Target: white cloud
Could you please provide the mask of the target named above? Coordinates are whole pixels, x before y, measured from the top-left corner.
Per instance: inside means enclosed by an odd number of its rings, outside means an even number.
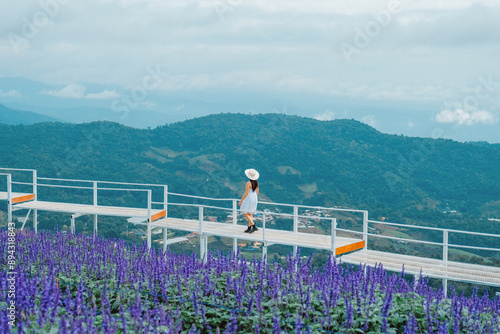
[[[362,122],[372,127],[376,127],[377,123],[377,122],[374,115],[367,115],[361,119]]]
[[[5,91],[0,90],[0,97],[6,97],[21,98],[22,96],[23,95],[19,92],[15,90],[12,90],[4,92]]]
[[[99,93],[91,93],[86,95],[85,98],[88,99],[100,99],[104,100],[105,99],[113,99],[118,98],[121,96],[114,90],[105,90]]]
[[[335,119],[335,114],[333,111],[327,110],[320,114],[316,114],[314,117],[314,119],[321,121],[330,121]]]
[[[140,106],[148,109],[152,109],[157,106],[155,103],[148,101],[143,101],[145,102],[140,102],[139,104]]]
[[[54,96],[62,98],[67,98],[80,99],[84,97],[84,92],[85,94],[86,87],[83,86],[78,84],[70,84],[60,90],[52,90],[45,92],[45,94]]]
[[[486,110],[465,110],[468,108],[464,108],[462,104],[458,103],[451,106],[437,114],[435,120],[440,123],[454,123],[460,125],[466,125],[470,126],[478,123],[489,124],[493,124],[497,123],[498,119],[493,113]]]

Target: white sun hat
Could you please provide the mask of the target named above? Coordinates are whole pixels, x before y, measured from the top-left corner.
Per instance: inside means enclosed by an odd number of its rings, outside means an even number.
[[[254,169],[248,169],[246,170],[245,171],[245,175],[251,180],[256,180],[258,179],[260,175],[258,171]]]

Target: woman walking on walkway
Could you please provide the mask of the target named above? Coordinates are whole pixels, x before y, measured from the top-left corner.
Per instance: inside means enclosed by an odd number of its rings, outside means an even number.
[[[249,180],[246,184],[245,192],[242,198],[239,203],[244,216],[248,221],[248,228],[243,232],[248,233],[252,233],[258,230],[253,220],[253,214],[256,211],[257,207],[259,188],[257,180],[259,177],[259,173],[254,169],[246,169],[245,173]]]

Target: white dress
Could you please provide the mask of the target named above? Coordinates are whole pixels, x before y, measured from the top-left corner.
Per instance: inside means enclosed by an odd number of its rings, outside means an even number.
[[[257,201],[258,203],[257,193],[252,190],[252,188],[250,188],[247,195],[243,201],[241,207],[242,212],[247,213],[255,213],[255,212],[257,208]]]

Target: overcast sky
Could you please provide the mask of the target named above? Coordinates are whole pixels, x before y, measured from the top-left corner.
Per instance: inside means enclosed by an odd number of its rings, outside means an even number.
[[[21,77],[57,87],[40,93],[63,99],[79,99],[112,100],[120,97],[123,91],[149,83],[148,88],[158,94],[214,92],[244,94],[251,91],[266,95],[292,99],[325,99],[327,108],[311,110],[308,116],[326,120],[347,115],[344,108],[336,108],[335,99],[378,105],[400,106],[402,112],[408,114],[406,125],[410,130],[422,116],[410,113],[424,113],[429,129],[438,125],[453,126],[464,133],[478,126],[483,131],[498,132],[500,116],[500,1],[436,0],[402,1],[392,0],[265,1],[261,0],[171,1],[157,0],[65,0],[15,1],[0,0],[0,78]],[[375,126],[384,121],[383,110],[364,115],[364,121]],[[0,92],[0,98],[22,98],[24,92],[3,88]],[[154,79],[153,71],[160,80],[145,82],[149,72]]]

